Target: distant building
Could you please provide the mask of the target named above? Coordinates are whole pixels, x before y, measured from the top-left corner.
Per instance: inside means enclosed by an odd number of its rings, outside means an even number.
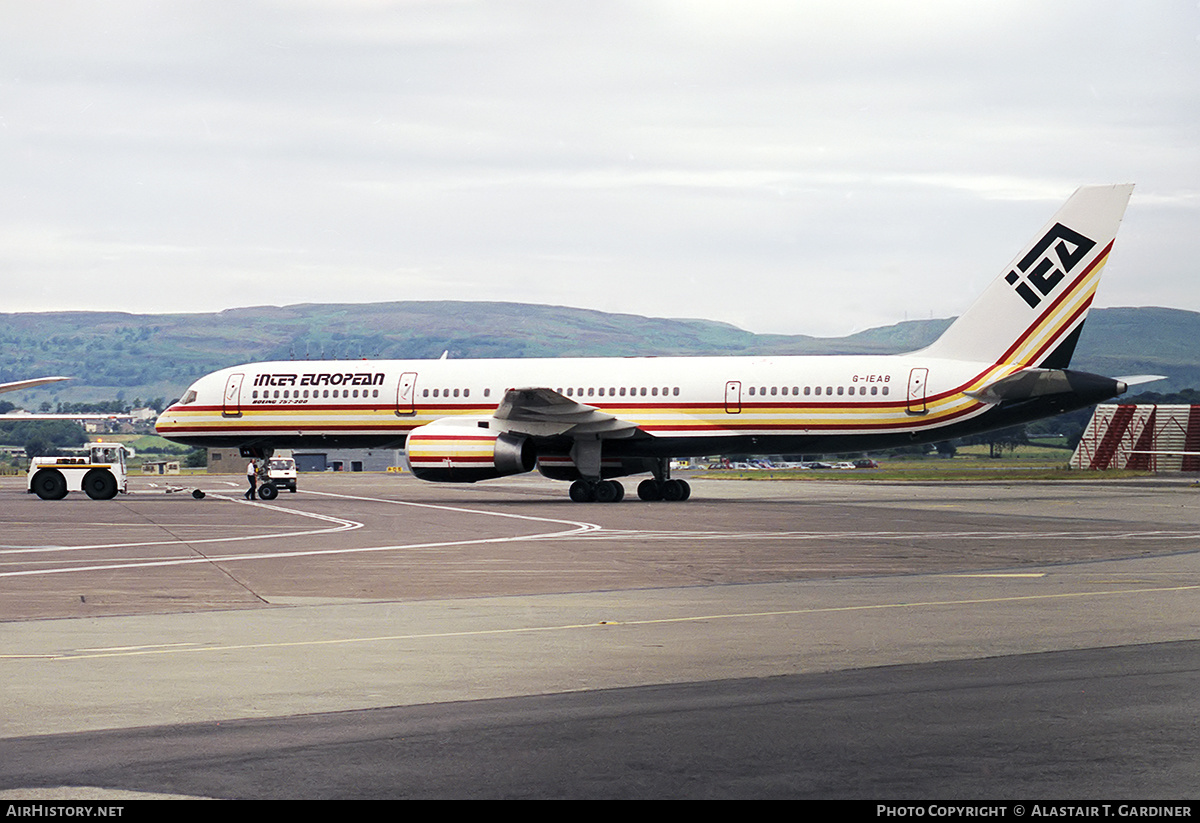
[[[248,462],[248,458],[242,458],[238,449],[208,449],[207,474],[245,474],[246,466]]]
[[[325,450],[282,450],[294,457],[298,472],[346,471],[351,472],[386,472],[404,466],[402,450],[361,449]],[[244,473],[248,459],[241,457],[239,450],[235,449],[208,449],[208,473],[219,474]]]
[[[172,475],[176,475],[180,474],[180,464],[178,460],[171,460],[167,461],[147,461],[142,463],[142,470],[144,474]]]
[[[293,455],[299,472],[343,471],[352,472],[386,472],[404,466],[402,450],[383,450],[379,449],[359,450],[312,450],[294,450]]]
[[[1070,462],[1072,468],[1088,470],[1126,469],[1157,471],[1200,472],[1200,405],[1119,404],[1098,406]]]

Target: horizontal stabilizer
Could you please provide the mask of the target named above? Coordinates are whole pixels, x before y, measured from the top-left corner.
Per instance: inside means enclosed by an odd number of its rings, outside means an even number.
[[[1123,381],[1087,373],[1062,369],[1028,368],[991,383],[977,390],[964,393],[982,402],[992,404],[1025,400],[1049,395],[1070,393],[1082,396],[1096,395],[1098,401],[1126,392],[1127,386]]]
[[[1169,379],[1165,376],[1157,375],[1133,375],[1129,376],[1122,376],[1114,378],[1128,386],[1139,385],[1165,379]]]

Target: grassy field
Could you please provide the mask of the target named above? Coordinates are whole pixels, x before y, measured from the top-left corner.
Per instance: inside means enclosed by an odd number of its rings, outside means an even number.
[[[1012,453],[1006,452],[1001,460],[1018,461],[1039,461],[1066,464],[1073,454],[1072,450],[1039,445],[1027,445],[1016,448]],[[984,460],[990,462],[1001,462],[991,458],[989,454],[989,446],[985,445],[958,446],[956,457],[952,460],[975,459]]]
[[[987,445],[961,447],[953,458],[903,456],[881,459],[879,469],[825,470],[786,469],[766,470],[715,470],[698,472],[695,476],[712,479],[827,481],[980,481],[1053,480],[1098,481],[1153,476],[1154,472],[1121,470],[1103,471],[1089,471],[1070,469],[1067,464],[1072,452],[1061,449],[1037,446],[1021,446],[999,459],[989,458]]]
[[[1125,470],[1097,471],[1070,470],[1061,464],[1049,465],[1037,465],[1030,461],[991,461],[986,465],[952,461],[931,462],[927,463],[906,462],[884,465],[876,469],[836,470],[804,470],[800,469],[708,471],[699,472],[694,476],[706,479],[745,480],[781,480],[859,482],[886,481],[993,481],[1017,481],[1026,480],[1049,481],[1100,481],[1154,476],[1154,472]]]

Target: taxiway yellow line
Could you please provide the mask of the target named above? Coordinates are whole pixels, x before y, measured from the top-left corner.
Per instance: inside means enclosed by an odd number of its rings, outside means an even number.
[[[287,648],[395,642],[602,629],[617,627],[645,626],[841,613],[1016,603],[1195,591],[1200,589],[1200,584],[1178,586],[1116,589],[1096,591],[949,600],[923,601],[713,614],[625,621],[614,620],[589,623],[390,635],[365,637],[244,644],[205,645],[182,648],[169,647],[137,649],[126,651],[99,651],[83,650],[59,653],[0,655],[0,659],[29,659],[33,658],[62,661],[172,654],[187,654]]]

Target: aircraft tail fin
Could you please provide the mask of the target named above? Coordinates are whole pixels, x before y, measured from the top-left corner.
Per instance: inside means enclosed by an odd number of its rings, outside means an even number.
[[[1080,187],[1032,240],[989,286],[982,296],[921,354],[929,356],[992,363],[1005,363],[1061,370],[1068,366],[1134,184]]]

